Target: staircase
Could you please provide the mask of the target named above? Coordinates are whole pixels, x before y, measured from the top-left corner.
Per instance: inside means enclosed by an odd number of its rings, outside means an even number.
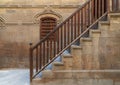
[[[30,75],[31,85],[68,85],[66,84],[73,85],[120,85],[120,61],[119,52],[115,52],[110,54],[113,56],[108,58],[109,57],[105,55],[108,55],[106,50],[111,50],[110,47],[118,46],[117,49],[119,49],[120,47],[120,43],[119,45],[120,39],[120,14],[118,13],[110,13],[110,11],[115,12],[119,12],[119,5],[117,6],[113,6],[115,5],[114,0],[93,0],[89,0],[81,7],[69,17],[62,23],[58,26],[43,39],[33,47],[31,43],[30,45]],[[54,40],[50,40],[50,37],[54,35],[52,34],[56,34],[56,38]],[[53,67],[50,69],[46,69],[50,64]],[[112,9],[110,9],[110,3],[114,3],[112,5]],[[118,53],[118,55],[112,55],[112,54],[116,54],[114,53]],[[68,53],[63,53],[68,50]],[[60,57],[59,61],[60,62],[56,61]],[[42,78],[41,76],[42,73]]]

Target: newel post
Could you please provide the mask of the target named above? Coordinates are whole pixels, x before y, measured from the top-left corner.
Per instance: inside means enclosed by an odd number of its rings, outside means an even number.
[[[33,60],[32,47],[32,43],[29,43],[30,46],[29,51],[29,60],[30,64],[29,62],[30,66],[30,82],[32,82],[33,70]]]

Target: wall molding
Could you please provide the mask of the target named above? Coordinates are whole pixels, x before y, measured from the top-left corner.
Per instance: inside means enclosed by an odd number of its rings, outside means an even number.
[[[38,23],[30,22],[6,22],[5,25],[36,25]]]
[[[0,5],[0,8],[43,8],[49,6],[53,8],[77,8],[81,6],[82,5]]]

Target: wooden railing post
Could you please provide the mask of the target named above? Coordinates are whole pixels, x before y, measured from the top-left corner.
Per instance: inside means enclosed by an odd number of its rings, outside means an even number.
[[[30,82],[32,82],[33,70],[33,60],[32,47],[32,43],[29,43],[30,46],[29,50],[29,54],[30,66]]]
[[[107,0],[107,4],[106,2],[107,6],[107,10],[109,14],[110,11],[111,9],[111,0]]]

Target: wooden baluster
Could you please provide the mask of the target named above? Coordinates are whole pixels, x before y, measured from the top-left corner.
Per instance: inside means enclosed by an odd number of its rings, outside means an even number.
[[[83,7],[81,10],[81,34],[83,31]]]
[[[73,39],[74,30],[73,32],[73,16],[71,19],[71,43]]]
[[[70,42],[70,20],[68,20],[67,27],[67,32],[68,30],[67,35],[68,39],[67,37],[68,40],[68,43],[67,44],[71,43]]]
[[[83,8],[83,32],[85,28],[85,8]]]
[[[87,25],[86,21],[87,22],[86,18],[87,20],[86,13],[86,8],[87,4],[84,8],[84,31],[85,31],[87,27],[86,23]]]
[[[44,62],[43,64],[44,60],[43,49],[43,43],[41,43],[41,55],[42,61],[41,62],[42,68],[44,66]]]
[[[56,40],[54,40],[54,55],[53,56],[57,55],[56,54]]]
[[[36,52],[36,72],[38,72],[38,47],[37,45]]]
[[[97,19],[97,17],[98,13],[97,15],[98,11],[98,0],[95,0],[95,22]]]
[[[43,44],[42,48],[43,46],[43,53],[42,51],[43,55],[43,67],[45,64],[45,42],[43,42],[42,46]]]
[[[102,7],[102,14],[104,14],[104,0],[102,0],[102,5],[101,3]]]
[[[67,44],[66,38],[67,36],[65,35],[69,32],[67,31],[66,30],[66,22],[64,25],[64,47],[66,47],[66,42]]]
[[[100,17],[101,13],[101,6],[100,6],[101,4],[101,0],[98,0],[98,17]]]
[[[51,59],[55,58],[54,57],[54,40],[52,40],[52,57],[51,55],[52,58]]]
[[[45,64],[47,64],[48,60],[47,59],[48,55],[47,57],[47,42],[48,38],[45,42]]]
[[[116,10],[114,11],[118,11],[119,9],[119,0],[116,0],[115,7],[116,5]]]
[[[119,11],[119,0],[117,0],[116,7],[117,5],[117,11]]]
[[[87,27],[89,27],[91,22],[90,18],[91,20],[90,11],[90,3],[91,5],[90,1],[88,4],[88,8],[87,12],[88,16],[88,23]]]
[[[94,12],[95,7],[94,4],[94,0],[91,0],[91,25],[94,21],[95,15],[95,10]]]
[[[39,65],[40,65],[39,67],[41,70],[42,66],[42,51],[41,53],[42,49],[40,44],[39,53]]]
[[[74,40],[76,37],[76,15],[75,13],[74,20]]]
[[[59,32],[60,30],[58,28],[57,35],[57,53],[59,53],[59,46],[60,40],[59,42],[60,37]]]
[[[76,37],[74,38],[77,38],[78,34],[78,11],[76,14]]]
[[[80,34],[80,10],[78,13],[78,31],[77,29],[78,33],[78,37]]]
[[[84,24],[85,20],[85,11],[83,7],[82,12],[82,18],[83,16],[82,21],[82,32],[84,32],[85,26],[85,22]]]
[[[63,29],[62,26],[60,30],[62,31],[60,31],[61,39],[60,50],[61,51],[62,50],[63,40]]]
[[[47,46],[46,49],[47,47],[46,53],[47,57],[46,55],[47,64],[49,61],[49,40],[48,38],[46,42]]]
[[[112,0],[112,11],[114,11],[114,3],[115,5],[114,1],[116,0]]]
[[[52,40],[50,38],[50,61],[52,58],[52,50],[53,52],[52,44]]]
[[[30,55],[29,53],[30,59],[29,57],[30,61],[30,82],[32,82],[33,70],[33,56],[32,47],[32,43],[28,44],[30,45],[29,51]]]

